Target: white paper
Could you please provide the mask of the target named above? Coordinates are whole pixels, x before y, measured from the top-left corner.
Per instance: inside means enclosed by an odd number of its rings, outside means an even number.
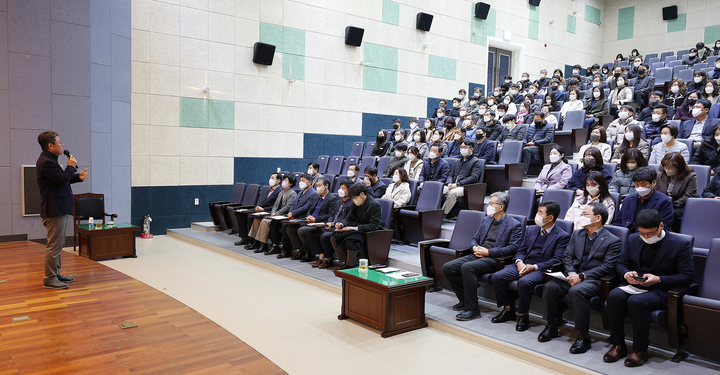
[[[308,226],[315,227],[324,227],[325,225],[325,223],[321,223],[323,222],[319,223],[308,223]]]
[[[408,277],[402,275],[410,271],[404,271],[402,272],[396,272],[388,274],[386,275],[388,276],[395,279],[402,280],[407,278],[413,278],[421,276],[421,275],[410,276]]]
[[[629,294],[635,295],[636,294],[641,294],[647,292],[648,290],[638,288],[634,286],[630,285],[626,285],[618,288]]]
[[[399,271],[403,271],[403,270],[391,267],[384,267],[386,268],[376,269],[376,271],[387,274],[393,272]],[[405,270],[404,272],[406,272]]]
[[[235,212],[242,213],[250,213],[256,211],[253,209],[237,209],[239,210],[235,210]]]
[[[557,278],[562,280],[567,281],[567,277],[561,272],[546,272],[546,274],[552,277]]]
[[[270,213],[268,212],[257,212],[259,213],[255,213],[254,215],[261,216],[270,215]]]
[[[289,218],[286,216],[279,215],[277,216],[271,216],[268,218],[275,220],[283,220]]]

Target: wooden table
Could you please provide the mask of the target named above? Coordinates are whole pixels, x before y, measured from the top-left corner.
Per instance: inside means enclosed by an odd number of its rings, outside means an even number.
[[[116,223],[112,228],[105,225],[96,225],[96,229],[90,231],[88,225],[83,225],[77,226],[79,235],[79,255],[94,260],[98,260],[119,257],[136,257],[135,232],[141,231],[141,228],[130,224],[120,223]]]
[[[424,312],[426,287],[433,285],[433,279],[422,276],[408,278],[401,280],[396,279],[374,270],[361,271],[357,268],[342,270],[336,270],[334,274],[342,279],[342,304],[341,313],[337,318],[341,320],[350,318],[378,329],[382,331],[381,336],[386,337],[428,326]]]

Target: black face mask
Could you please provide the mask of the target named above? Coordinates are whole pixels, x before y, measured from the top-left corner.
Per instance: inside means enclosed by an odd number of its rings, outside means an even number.
[[[688,106],[690,107],[695,106],[693,105],[697,102],[696,101],[695,99],[688,99]]]
[[[544,122],[542,121],[534,121],[534,124],[537,126],[542,126]]]
[[[584,157],[583,162],[584,162],[584,166],[587,167],[593,166],[595,163],[595,158],[593,157]]]
[[[479,132],[476,136],[476,139],[479,141],[485,138],[485,134],[481,134]]]
[[[557,86],[553,86],[551,87],[553,91],[556,91],[560,88]]]
[[[639,74],[641,75],[645,74],[646,71],[645,68],[639,68],[638,71]]]
[[[591,142],[599,142],[600,136],[596,134],[592,134],[590,138]]]
[[[383,142],[385,140],[385,136],[383,135],[378,135],[377,137],[377,141],[379,142]]]
[[[652,99],[654,100],[650,100],[650,103],[649,101],[650,106],[655,107],[659,102],[659,100]]]
[[[395,129],[399,129],[400,128],[400,124],[393,124],[393,128]]]

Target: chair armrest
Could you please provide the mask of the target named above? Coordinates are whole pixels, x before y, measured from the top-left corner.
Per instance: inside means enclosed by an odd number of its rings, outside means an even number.
[[[104,213],[104,215],[113,219],[117,218],[118,216],[118,214],[112,213],[113,214]]]
[[[693,284],[687,287],[677,287],[668,291],[667,321],[668,337],[669,345],[676,347],[684,346],[684,342],[687,337],[687,332],[683,332],[680,327],[684,325],[684,320],[683,297],[689,295],[693,295],[697,293],[699,289],[699,284]]]
[[[398,211],[402,209],[403,210],[412,210],[414,211],[416,207],[416,205],[404,205],[406,206],[393,207],[393,210]]]
[[[512,264],[514,257],[513,255],[506,255],[496,258],[496,272],[501,270],[507,265]]]
[[[231,202],[227,201],[217,201],[215,202],[210,202],[209,205],[222,204],[226,204]]]
[[[603,326],[604,329],[609,329],[609,319],[607,315],[606,306],[606,302],[609,295],[610,291],[619,285],[621,278],[614,274],[609,274],[601,277],[601,288],[600,293],[601,311]]]
[[[450,240],[442,239],[434,239],[430,240],[422,241],[418,242],[418,247],[421,265],[422,274],[427,277],[430,276],[430,268],[431,264],[429,248],[432,246],[448,247]]]
[[[487,190],[487,184],[481,182],[481,183],[470,184],[464,186],[464,195],[467,206],[469,210],[480,211],[484,210],[484,201]]]

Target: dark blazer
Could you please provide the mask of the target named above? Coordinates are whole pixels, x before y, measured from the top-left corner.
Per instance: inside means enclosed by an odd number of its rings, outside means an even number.
[[[315,206],[319,197],[318,193],[312,188],[308,188],[307,190],[298,192],[297,197],[294,202],[289,211],[292,213],[293,218],[298,218],[307,216]]]
[[[516,125],[512,130],[508,130],[505,126],[503,129],[501,134],[498,139],[497,138],[498,143],[502,143],[507,140],[516,141],[523,141],[525,137],[527,131],[527,127],[520,125]]]
[[[718,150],[718,144],[713,136],[705,138],[705,139],[692,157],[690,163],[691,164],[709,165],[717,174],[720,173],[720,150]]]
[[[268,211],[268,210],[272,209],[279,194],[283,189],[279,184],[272,193],[268,196],[263,199],[258,206],[262,207],[264,211]]]
[[[342,221],[343,226],[357,226],[359,232],[366,232],[378,230],[383,228],[381,218],[382,210],[380,204],[376,199],[369,195],[368,194],[364,203],[360,206],[354,206],[347,218]]]
[[[430,180],[429,177],[431,163],[431,159],[427,158],[424,161],[423,168],[420,175],[418,179],[418,183],[423,182],[427,180],[432,181],[436,181],[440,182],[444,184],[445,183],[450,172],[450,167],[448,162],[442,158],[438,158],[436,161],[438,164],[435,169],[434,174]]]
[[[326,222],[336,211],[336,207],[341,200],[334,194],[328,192],[323,200],[318,215],[315,219],[316,222]],[[321,199],[318,193],[318,196],[314,204],[307,213],[307,217],[313,214],[318,201]]]
[[[463,140],[462,139],[458,141],[451,141],[450,146],[447,151],[447,157],[453,157],[460,158],[462,157],[460,151]]]
[[[691,172],[681,181],[676,181],[673,187],[670,197],[672,200],[674,208],[684,208],[688,198],[697,198],[698,194],[697,189],[698,189],[697,176],[695,172]],[[657,177],[655,189],[658,191],[666,194],[669,183],[669,176],[659,172]]]
[[[592,100],[588,100],[586,103],[584,108],[586,112],[586,115],[593,115],[593,123],[591,126],[591,128],[598,124],[600,117],[609,113],[609,104],[607,99],[601,99],[594,102]]]
[[[341,198],[338,197],[337,202],[335,208],[331,213],[331,214],[327,220],[327,222],[341,222],[346,219],[349,214],[354,206],[352,199],[348,198],[344,203]]]
[[[527,228],[524,239],[516,254],[515,259],[523,261],[528,257],[541,259],[542,261],[536,264],[539,270],[543,270],[550,269],[553,265],[561,262],[564,253],[570,239],[570,235],[558,226],[556,224],[548,234],[548,237],[540,253],[529,253],[533,245],[540,233],[540,226],[534,225]]]
[[[470,184],[477,183],[482,172],[482,164],[478,158],[473,155],[469,155],[468,157],[460,159],[453,167],[448,178],[447,183],[455,183],[459,186],[462,186]]]
[[[643,78],[638,76],[634,88],[634,98],[639,97],[644,101],[646,94],[654,89],[655,81],[655,77],[651,76],[649,70]]]
[[[613,177],[610,173],[604,166],[601,170],[596,166],[594,166],[589,168],[585,167],[578,169],[572,176],[567,184],[566,189],[570,189],[575,190],[580,189],[584,189],[585,185],[585,179],[588,174],[592,171],[598,171],[602,173],[606,180],[608,184],[611,182]]]
[[[616,263],[620,255],[622,246],[622,241],[617,237],[604,228],[601,228],[591,250],[590,250],[587,263],[583,268],[581,266],[587,235],[586,229],[579,229],[573,232],[571,236],[565,252],[563,256],[563,261],[566,275],[570,272],[580,273],[584,273],[586,279],[598,280],[604,276],[614,272]]]
[[[496,246],[489,250],[489,257],[498,257],[508,255],[512,255],[516,253],[522,242],[522,224],[510,216],[505,214],[502,220],[496,242]],[[486,216],[483,220],[481,225],[471,242],[471,247],[480,246],[484,241],[491,226],[495,219],[490,216]]]
[[[379,177],[377,181],[377,182],[368,186],[367,187],[368,193],[375,198],[379,198],[383,196],[386,192],[387,186]]]
[[[479,159],[484,159],[486,164],[496,164],[495,159],[494,161],[497,148],[496,144],[486,139],[481,143],[476,143],[474,152],[475,156]]]
[[[526,133],[524,142],[527,143],[533,142],[537,145],[542,144],[549,143],[553,142],[554,136],[554,126],[550,125],[544,120],[542,127],[537,127],[534,123],[529,126]]]
[[[614,216],[613,225],[632,229],[631,232],[635,229],[634,222],[640,198],[637,192],[627,195],[624,200],[619,212]],[[663,224],[667,228],[672,228],[673,218],[674,212],[672,199],[664,194],[654,190],[649,199],[646,209],[652,209],[658,211],[661,215]]]
[[[720,123],[720,119],[712,118],[706,118],[705,122],[703,126],[702,135],[703,138],[712,137],[714,132],[715,127]],[[682,122],[679,131],[677,138],[683,139],[687,139],[690,135],[693,128],[697,121],[694,117],[693,119]]]
[[[73,214],[74,210],[74,197],[70,184],[82,181],[76,173],[77,169],[71,166],[67,166],[64,170],[58,162],[58,156],[48,151],[43,151],[37,160],[36,165],[36,176],[41,198],[41,210],[40,214],[42,218],[46,218],[56,216]]]
[[[676,234],[666,231],[665,237],[661,242],[660,248],[651,268],[646,272],[660,277],[661,282],[649,288],[665,291],[681,286],[688,286],[692,283],[694,275],[693,256],[692,251],[693,247],[691,241],[687,240]],[[629,271],[639,271],[641,252],[644,243],[638,234],[631,234],[628,239],[627,249],[622,252],[616,266],[616,272],[622,279],[624,285],[629,283],[622,277]]]

